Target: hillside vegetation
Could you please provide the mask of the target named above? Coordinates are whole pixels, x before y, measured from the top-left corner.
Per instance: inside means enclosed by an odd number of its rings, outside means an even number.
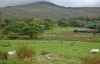
[[[82,28],[87,24],[96,23],[100,20],[99,18],[97,18],[79,17],[80,18],[72,18],[67,20],[63,18],[64,19],[60,19],[56,21],[53,20],[48,18],[43,19],[39,18],[12,18],[0,19],[0,39],[37,39],[52,40],[78,40],[87,41],[88,39],[92,40],[96,40],[97,42],[99,41],[98,38],[99,37],[96,33],[97,37],[95,36],[93,35],[95,34],[91,34],[88,32],[86,32],[87,30],[95,30],[99,31],[100,29],[100,25],[98,24],[97,26],[89,27],[93,29]],[[75,30],[84,30],[86,31],[84,32],[86,33],[76,33],[72,32]],[[94,20],[94,22],[91,22],[91,20]],[[93,31],[92,33],[94,33]]]
[[[75,7],[77,8],[70,7],[64,8],[66,7],[59,6],[49,2],[35,2],[37,3],[33,3],[24,5],[13,6],[9,6],[4,8],[0,8],[0,18],[15,17],[30,18],[43,18],[41,19],[48,18],[55,19],[55,20],[59,19],[64,18],[68,19],[69,18],[82,16],[82,17],[86,16],[84,17],[99,17],[100,15],[100,11],[99,13],[100,9],[99,7]]]

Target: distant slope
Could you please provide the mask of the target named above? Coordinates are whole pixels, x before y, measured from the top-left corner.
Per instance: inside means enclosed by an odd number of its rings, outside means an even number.
[[[100,8],[96,7],[83,7],[73,8],[69,7],[67,8],[60,6],[57,5],[49,2],[41,1],[43,2],[38,2],[24,5],[12,6],[7,7],[3,8],[0,8],[0,19],[1,17],[4,18],[11,17],[15,17],[30,18],[47,18],[56,19],[65,18],[76,17],[83,16],[96,17],[100,16]]]
[[[50,2],[42,1],[37,3],[49,5],[55,7],[61,8],[65,8],[67,7],[60,6]]]

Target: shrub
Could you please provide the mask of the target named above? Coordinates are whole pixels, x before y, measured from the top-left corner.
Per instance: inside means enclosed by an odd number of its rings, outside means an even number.
[[[36,52],[35,49],[30,48],[26,45],[23,45],[17,48],[17,56],[20,58],[29,58],[35,56]]]
[[[7,58],[7,52],[5,52],[1,50],[0,51],[0,60],[8,59]]]
[[[49,52],[44,50],[43,50],[41,54],[41,55],[45,55],[50,53]]]
[[[89,56],[85,56],[87,57],[81,57],[80,59],[82,62],[82,64],[100,64],[100,58],[97,56],[91,56],[93,57]]]
[[[11,39],[15,39],[19,37],[19,35],[17,33],[11,32],[8,34],[8,38]]]

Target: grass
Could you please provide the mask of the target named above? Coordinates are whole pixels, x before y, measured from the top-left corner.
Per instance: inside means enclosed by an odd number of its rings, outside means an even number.
[[[85,42],[73,41],[69,41],[53,40],[0,40],[0,49],[2,49],[2,50],[7,52],[10,51],[16,50],[16,48],[18,48],[20,46],[26,45],[30,47],[34,50],[35,49],[37,53],[36,52],[36,56],[41,55],[41,53],[43,53],[42,56],[45,52],[45,54],[49,52],[49,53],[57,55],[61,57],[59,60],[52,60],[54,61],[45,60],[44,64],[46,63],[50,63],[51,62],[55,64],[67,64],[65,63],[72,64],[76,64],[87,63],[87,64],[93,60],[93,58],[96,58],[98,62],[99,61],[100,53],[98,53],[94,54],[90,53],[90,51],[92,48],[96,48],[100,49],[100,43]],[[41,64],[41,62],[43,63],[44,59],[43,61],[37,61],[39,60],[36,61],[36,59],[33,59],[31,58],[23,63],[21,62],[24,62],[20,60],[15,57],[16,58],[9,59],[11,60],[0,60],[0,63],[4,64],[2,63],[10,64],[8,63],[12,62],[12,64],[32,64],[33,62],[38,62],[36,63]],[[88,59],[88,61],[85,61],[85,59]],[[97,56],[98,57],[93,57],[93,56]],[[89,55],[89,59],[88,57]],[[12,60],[13,59],[13,62]]]
[[[94,48],[100,49],[100,36],[97,34],[80,33],[73,33],[73,30],[77,29],[75,30],[80,29],[87,30],[86,28],[82,28],[74,27],[76,28],[68,27],[57,27],[55,28],[51,29],[53,30],[46,30],[43,35],[39,36],[39,38],[44,38],[41,40],[0,40],[0,49],[4,51],[5,52],[16,50],[19,46],[28,45],[28,47],[31,47],[31,49],[35,49],[36,51],[36,56],[41,55],[41,54],[44,55],[49,53],[61,56],[61,57],[65,57],[63,58],[61,58],[59,62],[59,60],[53,61],[51,61],[55,64],[81,64],[81,62],[83,62],[87,63],[87,64],[93,60],[93,58],[100,59],[99,56],[100,58],[100,53],[98,53],[94,54],[90,53],[90,50]],[[17,59],[14,59],[12,60],[16,62],[14,63],[12,64],[22,64],[21,61]],[[10,64],[9,63],[11,60],[10,61],[0,60],[0,64],[1,62],[2,64],[4,63],[8,64],[6,63]],[[28,60],[26,61],[28,62],[22,63],[24,64],[31,61],[31,59],[30,59]],[[88,59],[88,61],[85,61],[85,59]],[[40,64],[41,64],[41,62],[37,63]],[[47,60],[47,62],[50,62],[48,60]],[[17,62],[15,61],[19,61],[19,63]],[[96,56],[98,57],[93,57]],[[89,59],[88,57],[89,55]],[[33,58],[32,60],[34,60]],[[47,64],[49,63],[47,63],[45,63]]]
[[[48,51],[49,53],[58,54],[64,54],[65,55],[78,57],[81,56],[94,55],[90,53],[90,50],[94,48],[96,48],[100,49],[100,45],[99,47],[100,43],[96,43],[86,42],[70,41],[62,41],[48,40],[0,40],[0,44],[0,49],[2,49],[6,51],[9,51],[14,50],[19,46],[23,45],[27,45],[33,48],[34,49],[35,47],[37,54],[39,54],[44,50]],[[12,45],[10,46],[6,46],[8,47],[1,46],[2,44],[7,45],[9,45],[7,43],[8,42]],[[96,54],[99,55],[100,55],[100,53]]]
[[[72,27],[60,27],[56,26],[58,27],[54,27],[50,30],[45,30],[45,32],[41,35],[38,37],[43,40],[43,39],[46,40],[61,40],[74,41],[80,41],[78,40],[83,41],[87,41],[90,42],[88,41],[92,42],[91,38],[92,40],[93,38],[93,42],[99,42],[100,40],[99,36],[100,37],[98,34],[82,33],[73,33],[73,30],[89,30],[86,28]]]
[[[89,56],[85,56],[87,57],[81,57],[80,59],[82,62],[82,64],[100,64],[100,57],[96,56],[91,56],[93,57]]]

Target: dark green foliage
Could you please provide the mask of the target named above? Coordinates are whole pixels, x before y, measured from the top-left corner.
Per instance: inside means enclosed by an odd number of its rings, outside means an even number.
[[[4,19],[0,19],[0,29],[2,29],[6,26],[6,22],[5,24]]]
[[[12,18],[8,18],[4,19],[4,20],[6,24],[6,26],[13,22],[15,19],[11,17]]]
[[[88,21],[86,22],[93,21],[100,21],[100,17],[90,17],[86,16],[88,17],[82,17],[76,18],[82,21]]]
[[[14,19],[16,20],[12,20],[14,21],[10,23],[7,22],[8,25],[6,26],[3,32],[3,34],[8,35],[8,38],[13,39],[15,39],[19,37],[17,36],[27,35],[31,38],[37,38],[37,36],[38,36],[44,32],[43,28],[39,25],[37,24],[39,23],[35,23],[34,24],[33,19]],[[25,22],[26,22],[26,23],[25,24]]]
[[[14,21],[7,26],[5,28],[3,32],[5,34],[7,34],[11,32],[18,33],[16,34],[20,35],[20,31],[21,31],[23,27],[27,25],[25,22],[19,21]]]
[[[19,35],[17,33],[11,32],[8,34],[8,38],[11,39],[15,39],[19,37]]]
[[[70,20],[69,24],[71,25],[69,26],[75,27],[79,27],[79,23],[75,20]]]
[[[44,24],[44,29],[48,30],[52,28],[54,25],[54,24],[53,20],[52,20],[48,18],[47,17],[44,21],[43,26]]]
[[[63,19],[58,20],[58,26],[63,27],[67,27],[68,25],[68,24],[67,20],[63,18]]]
[[[27,18],[23,19],[24,22],[28,23],[33,22],[33,18]]]
[[[1,37],[0,35],[1,39],[5,38],[3,39],[7,39],[7,37],[11,39],[16,39],[17,38],[22,39],[26,39],[33,38],[31,39],[35,38],[34,39],[38,37],[40,35],[44,33],[44,29],[48,30],[51,29],[53,28],[51,27],[57,26],[58,23],[58,26],[65,27],[69,26],[74,27],[81,27],[85,26],[85,25],[90,23],[93,22],[97,22],[98,26],[97,24],[96,29],[100,29],[99,26],[99,21],[96,20],[100,20],[99,18],[100,18],[100,17],[95,18],[92,18],[86,17],[89,18],[89,21],[84,20],[87,18],[85,17],[72,17],[74,18],[66,19],[68,20],[64,19],[64,18],[54,22],[54,20],[47,18],[44,20],[43,20],[40,18],[33,18],[35,19],[31,18],[1,18],[0,21],[0,33]],[[90,21],[90,19],[95,19],[95,21]]]
[[[37,36],[42,35],[40,34],[44,33],[44,31],[42,27],[32,22],[30,23],[28,23],[30,24],[22,29],[22,33],[23,35],[27,35],[31,38],[37,38]]]
[[[76,27],[81,27],[86,23],[82,21],[81,21],[77,18],[73,17],[75,18],[71,18],[67,20],[65,18],[58,20],[58,26],[63,27],[69,27],[67,26]]]

